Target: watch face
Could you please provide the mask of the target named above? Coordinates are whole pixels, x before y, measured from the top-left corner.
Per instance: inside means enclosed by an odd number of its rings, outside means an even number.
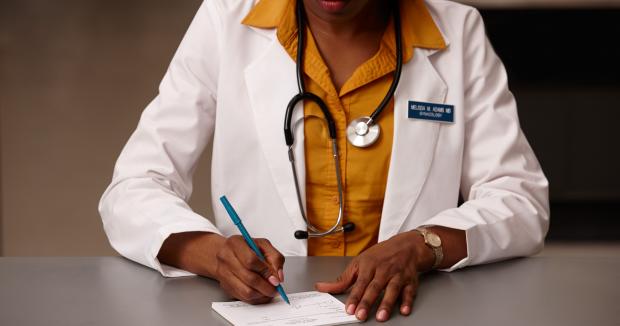
[[[433,247],[440,247],[442,243],[441,242],[441,238],[437,235],[433,233],[428,233],[427,236],[428,244],[432,246]]]

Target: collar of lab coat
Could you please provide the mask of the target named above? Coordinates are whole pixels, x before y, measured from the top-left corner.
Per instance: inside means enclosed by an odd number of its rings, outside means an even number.
[[[448,88],[433,65],[431,56],[442,48],[426,48],[414,47],[412,59],[404,65],[400,81],[394,97],[394,131],[392,152],[379,234],[379,241],[385,240],[398,233],[405,220],[410,214],[416,203],[430,170],[439,133],[441,127],[439,123],[408,118],[408,100],[444,104]],[[250,26],[258,33],[264,36],[262,50],[257,53],[256,59],[244,69],[246,83],[262,149],[269,164],[276,188],[296,229],[307,229],[299,212],[294,181],[283,135],[284,111],[289,101],[297,92],[295,64],[278,40],[275,29]],[[294,112],[292,120],[295,130],[295,139],[294,150],[302,200],[305,208],[305,161],[304,154],[303,109],[298,107]],[[419,0],[404,0],[416,2]]]

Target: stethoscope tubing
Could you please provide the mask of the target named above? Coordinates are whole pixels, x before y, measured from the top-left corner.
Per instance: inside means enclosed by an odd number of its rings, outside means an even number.
[[[288,103],[285,115],[284,127],[285,141],[288,148],[288,155],[291,165],[294,179],[297,198],[302,217],[309,231],[295,231],[295,238],[302,239],[312,237],[321,237],[338,232],[348,232],[353,230],[356,226],[351,222],[340,227],[344,215],[343,192],[342,180],[336,136],[336,127],[335,122],[325,102],[318,96],[305,90],[303,74],[303,59],[305,24],[302,0],[298,0],[296,6],[296,17],[298,29],[298,35],[296,71],[298,88],[298,93]],[[310,222],[306,215],[301,194],[293,147],[294,141],[294,133],[292,123],[293,112],[298,103],[308,100],[317,104],[324,115],[328,127],[337,181],[339,208],[338,216],[334,225],[327,230],[321,231]],[[391,85],[385,96],[375,111],[370,115],[367,123],[369,126],[375,123],[377,118],[387,105],[395,93],[402,70],[402,40],[400,18],[397,0],[395,4],[394,13],[394,23],[396,43],[396,67]]]

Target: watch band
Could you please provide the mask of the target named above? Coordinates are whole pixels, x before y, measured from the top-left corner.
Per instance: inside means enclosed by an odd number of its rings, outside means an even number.
[[[441,238],[435,233],[425,228],[421,227],[416,229],[423,237],[426,245],[431,248],[433,252],[435,257],[432,269],[438,268],[443,260],[444,256],[443,251]]]

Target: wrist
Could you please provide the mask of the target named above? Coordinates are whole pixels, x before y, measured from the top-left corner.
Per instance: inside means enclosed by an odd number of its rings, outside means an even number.
[[[423,236],[417,230],[413,230],[408,232],[411,238],[411,243],[413,244],[413,248],[415,255],[415,261],[416,267],[419,272],[425,272],[431,270],[433,265],[435,261],[435,255],[432,249],[426,244]]]
[[[209,233],[204,235],[204,239],[198,249],[204,252],[204,258],[200,263],[206,266],[208,273],[204,275],[214,278],[216,277],[216,271],[217,271],[219,262],[217,258],[218,251],[222,249],[225,245],[227,238],[218,234],[214,233]]]
[[[158,255],[158,259],[163,263],[172,266],[197,274],[212,277],[215,275],[217,259],[215,259],[218,249],[221,248],[226,239],[219,234],[207,232],[184,232],[170,235],[164,242]]]

